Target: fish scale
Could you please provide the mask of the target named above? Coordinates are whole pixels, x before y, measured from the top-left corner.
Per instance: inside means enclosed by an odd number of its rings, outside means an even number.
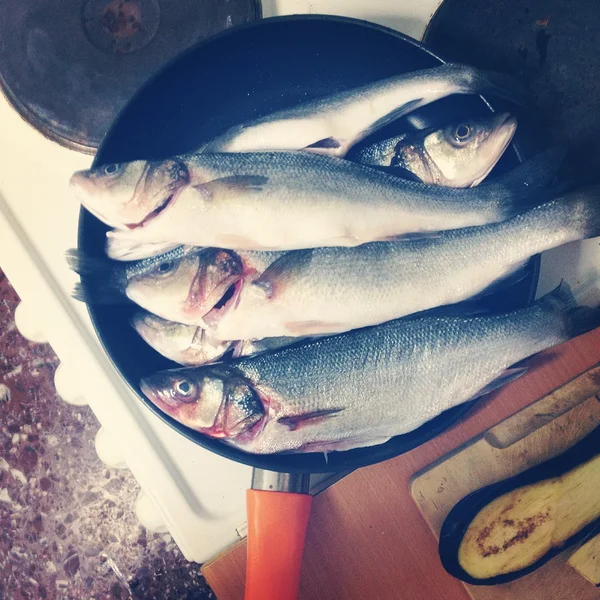
[[[503,177],[475,188],[446,188],[403,179],[378,169],[341,159],[301,152],[206,154],[176,157],[168,161],[180,165],[178,173],[186,171],[187,177],[172,181],[159,164],[140,169],[139,161],[120,166],[116,174],[106,175],[99,169],[73,174],[72,181],[84,205],[113,224],[120,220],[134,226],[107,232],[109,243],[129,255],[127,248],[150,249],[154,243],[164,247],[171,243],[245,250],[284,250],[325,246],[350,246],[400,235],[439,231],[502,221],[540,202],[547,194],[557,166],[556,156],[543,154],[528,161]],[[141,172],[141,177],[154,178],[141,185],[130,171]]]
[[[202,404],[204,383],[220,379],[247,390],[246,397],[252,392],[262,399],[266,407],[266,416],[255,413],[245,432],[224,439],[229,443],[247,451],[257,453],[344,449],[381,443],[393,436],[411,431],[443,412],[482,393],[512,365],[544,349],[555,345],[598,325],[598,310],[578,308],[569,287],[565,284],[527,308],[496,315],[467,316],[435,315],[392,321],[376,327],[357,330],[277,352],[240,360],[224,367],[203,367],[162,372],[147,378],[140,384],[144,393],[163,410],[184,424],[192,425],[195,412]],[[193,389],[197,395],[179,400],[174,382],[187,381],[186,390]],[[227,412],[236,408],[230,397],[222,397],[220,410]],[[199,429],[211,436],[211,428]]]
[[[222,339],[249,339],[267,337],[335,333],[382,322],[435,307],[459,302],[481,293],[502,278],[510,275],[531,256],[566,243],[600,234],[600,211],[596,199],[600,194],[600,187],[596,186],[572,192],[502,223],[440,233],[436,238],[372,243],[353,248],[325,248],[287,253],[274,262],[255,283],[243,288],[236,307],[225,312],[213,327],[213,334]]]

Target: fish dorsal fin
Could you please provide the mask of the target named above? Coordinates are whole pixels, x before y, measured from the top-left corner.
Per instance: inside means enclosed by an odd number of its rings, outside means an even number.
[[[277,422],[289,428],[290,431],[294,431],[301,427],[317,424],[342,412],[345,408],[335,408],[331,409],[325,409],[307,413],[296,415],[288,416],[280,418]]]
[[[378,130],[384,127],[394,120],[395,120],[411,112],[420,106],[424,100],[423,98],[417,98],[411,100],[391,111],[372,123],[368,128],[361,132],[359,139],[363,139]]]
[[[287,252],[270,265],[262,274],[262,275],[251,284],[262,290],[266,297],[270,299],[276,294],[278,289],[288,280],[309,264],[312,259],[313,249],[306,249]]]

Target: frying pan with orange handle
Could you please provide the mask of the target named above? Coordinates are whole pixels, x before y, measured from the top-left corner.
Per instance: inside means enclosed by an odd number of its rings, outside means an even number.
[[[414,40],[380,26],[356,20],[321,16],[297,16],[268,19],[226,31],[204,42],[177,58],[139,91],[110,129],[95,158],[94,165],[141,159],[159,159],[190,152],[232,126],[299,103],[404,72],[436,66],[443,61]],[[129,325],[134,304],[118,306],[89,305],[88,309],[96,331],[113,364],[141,401],[182,435],[209,450],[255,468],[252,489],[248,491],[248,545],[247,600],[293,600],[297,597],[300,563],[311,502],[308,492],[308,473],[346,471],[394,457],[422,444],[459,420],[472,404],[451,409],[414,431],[377,446],[323,454],[311,453],[252,455],[193,431],[160,412],[139,390],[139,379],[157,371],[176,366],[147,346]],[[351,150],[348,159],[365,144],[406,131],[443,125],[465,118],[484,116],[492,110],[513,112],[520,121],[515,140],[490,176],[515,167],[521,159],[538,151],[538,134],[516,108],[493,98],[454,96],[439,101],[392,123]],[[485,300],[486,307],[511,309],[531,302],[537,282],[539,257],[529,262],[527,277],[506,291],[499,291]],[[82,209],[79,227],[79,249],[92,256],[104,256],[106,226]]]

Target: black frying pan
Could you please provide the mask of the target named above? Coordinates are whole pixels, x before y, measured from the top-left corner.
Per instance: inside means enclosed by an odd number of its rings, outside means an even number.
[[[196,46],[175,60],[139,91],[113,125],[97,153],[94,165],[140,159],[156,159],[189,152],[234,125],[301,102],[404,72],[436,66],[443,61],[415,41],[381,26],[350,19],[319,16],[292,16],[265,20],[224,32]],[[415,448],[457,422],[470,409],[471,403],[449,410],[411,433],[398,436],[379,446],[329,453],[327,460],[322,453],[264,455],[251,455],[187,428],[161,412],[143,396],[138,386],[141,377],[175,365],[155,352],[140,339],[128,323],[133,310],[132,306],[89,306],[90,316],[103,346],[119,372],[142,401],[172,427],[192,441],[223,456],[257,468],[286,473],[331,472],[351,469],[385,460]],[[513,106],[490,98],[489,104],[479,97],[456,96],[441,100],[397,121],[363,143],[408,130],[442,125],[465,118],[483,116],[492,110],[513,112],[520,121],[515,141],[493,172],[500,173],[515,167],[522,158],[535,152],[537,135]],[[511,288],[489,297],[484,303],[491,308],[511,309],[526,305],[532,299],[537,282],[539,259],[530,261],[527,278]],[[79,227],[79,249],[90,255],[103,256],[106,227],[86,211],[82,209]]]

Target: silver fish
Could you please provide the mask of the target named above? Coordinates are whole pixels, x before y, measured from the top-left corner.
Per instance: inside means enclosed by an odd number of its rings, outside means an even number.
[[[517,125],[517,119],[506,113],[485,118],[456,123],[440,129],[427,129],[390,138],[363,148],[357,155],[357,159],[360,163],[377,166],[400,168],[414,175],[424,183],[449,187],[474,187],[484,180],[496,164],[513,138]]]
[[[161,195],[153,187],[153,181],[144,181],[145,173],[160,172],[160,167],[140,169],[137,163],[122,164],[113,174],[101,175],[98,169],[76,173],[72,180],[85,207],[95,207],[94,214],[103,214],[107,223],[129,224],[129,229],[108,232],[109,237],[134,245],[169,242],[189,245],[254,250],[280,250],[322,246],[352,246],[400,235],[451,229],[500,221],[522,211],[528,203],[536,203],[554,175],[555,164],[543,156],[524,163],[505,177],[473,189],[448,189],[405,180],[372,168],[340,159],[305,153],[200,154],[177,159],[188,172],[188,182],[175,192],[169,184]],[[142,173],[142,179],[134,178],[129,172]],[[105,177],[115,180],[109,185],[103,184]]]
[[[229,250],[184,246],[179,246],[173,250],[147,259],[122,263],[100,259],[91,259],[76,250],[69,251],[67,258],[71,268],[81,276],[81,283],[75,288],[74,297],[91,304],[110,304],[121,303],[125,297],[158,316],[169,321],[199,326],[203,315],[210,311],[213,316],[227,310],[236,303],[238,294],[244,281],[252,281],[284,253],[276,252],[255,252],[249,251],[238,253]]]
[[[598,325],[598,309],[578,308],[569,287],[565,284],[527,308],[497,315],[463,316],[428,316],[393,321],[380,326],[358,330],[277,352],[239,360],[231,364],[166,371],[144,378],[140,384],[142,392],[162,410],[188,427],[252,453],[296,452],[340,450],[383,443],[391,437],[412,431],[448,409],[488,392],[523,372],[523,368],[507,370],[513,365],[534,354],[565,341]]]
[[[242,286],[235,306],[208,312],[201,321],[219,339],[248,339],[279,336],[330,334],[375,324],[439,306],[456,303],[486,292],[504,278],[519,276],[519,269],[531,256],[572,241],[600,235],[600,209],[597,201],[600,194],[600,185],[572,192],[502,223],[445,232],[436,237],[414,240],[372,243],[352,248],[325,248],[288,252],[276,261],[258,277]]]
[[[261,340],[235,341],[221,341],[214,338],[206,330],[194,325],[188,325],[167,320],[146,311],[139,311],[134,314],[131,324],[146,343],[159,353],[169,359],[182,365],[196,366],[214,362],[223,357],[230,350],[234,357],[248,356],[281,348],[298,342],[298,338],[292,338],[286,337]]]
[[[306,149],[318,153],[341,157],[345,155],[351,147],[366,136],[397,118],[441,98],[454,94],[491,94],[519,102],[525,101],[525,92],[515,80],[499,73],[483,72],[464,65],[448,63],[437,67],[398,75],[326,97],[301,104],[295,107],[270,114],[253,121],[232,128],[205,146],[205,152],[238,152]]]
[[[131,324],[144,341],[159,353],[169,359],[182,365],[200,365],[210,363],[219,359],[232,348],[233,342],[216,340],[205,330],[197,326],[183,324],[167,320],[145,311],[139,311],[132,318]]]
[[[67,257],[70,267],[80,275],[81,279],[73,294],[75,298],[90,303],[121,303],[125,297],[153,313],[167,319],[180,322],[199,321],[204,314],[215,307],[228,291],[233,296],[233,289],[242,279],[248,267],[235,252],[213,248],[188,248],[180,247],[155,257],[133,262],[121,263],[100,259],[92,259],[76,250],[69,251]]]

